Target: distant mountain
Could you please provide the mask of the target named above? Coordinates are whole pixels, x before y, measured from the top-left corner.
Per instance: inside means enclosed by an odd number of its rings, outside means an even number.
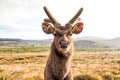
[[[96,37],[87,36],[85,37],[79,37],[74,39],[75,41],[78,40],[104,40],[108,38]]]
[[[14,41],[18,42],[23,41],[22,39],[10,38],[0,38],[0,41]]]
[[[116,43],[116,44],[120,44],[120,37],[116,37],[118,38],[116,38],[110,40]]]
[[[114,38],[115,39],[110,39],[95,37],[79,37],[81,38],[76,38],[74,39],[74,43],[76,48],[107,48],[120,50],[120,37]],[[32,45],[37,46],[50,46],[53,40],[52,39],[40,40],[27,40],[19,39],[5,38],[0,38],[0,46],[11,46],[9,47],[13,46],[11,47],[18,46],[28,46]]]
[[[86,47],[99,48],[115,48],[120,49],[120,44],[119,46],[120,42],[120,37],[112,39],[101,38],[97,37],[84,37],[80,38],[76,38],[78,39],[74,41],[76,42],[74,42],[76,47]]]
[[[7,47],[5,46],[10,47],[14,47],[27,46],[33,45],[34,46],[39,46],[40,45],[45,46],[49,46],[51,44],[52,40],[53,39],[40,40],[25,40],[21,39],[7,38],[0,38],[0,46],[4,47],[3,46]]]
[[[117,41],[120,41],[120,37],[118,37],[111,40]]]

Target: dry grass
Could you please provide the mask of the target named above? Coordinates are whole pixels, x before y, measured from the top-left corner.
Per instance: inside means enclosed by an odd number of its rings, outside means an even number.
[[[120,80],[120,52],[76,52],[73,57],[72,61],[72,65],[71,65],[74,75],[74,80]],[[40,53],[28,53],[10,54],[0,54],[0,80],[44,80],[43,77],[44,70],[46,59],[47,61],[48,53],[46,52]]]
[[[43,70],[44,66],[39,65],[35,64],[14,64],[10,65],[0,65],[0,71],[1,73],[0,80],[43,80]]]

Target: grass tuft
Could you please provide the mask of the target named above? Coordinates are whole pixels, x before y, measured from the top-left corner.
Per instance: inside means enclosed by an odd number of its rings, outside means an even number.
[[[74,80],[101,80],[103,79],[99,76],[94,74],[81,74],[76,76],[75,75]]]

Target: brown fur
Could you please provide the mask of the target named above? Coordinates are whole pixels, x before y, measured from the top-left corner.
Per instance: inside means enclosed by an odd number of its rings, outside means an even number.
[[[73,49],[73,42],[71,38],[71,36],[67,35],[65,34],[67,33],[62,34],[67,36],[68,37],[60,36],[62,37],[56,36],[55,36],[54,40],[51,46],[51,52],[48,59],[45,70],[45,72],[44,77],[45,75],[45,80],[73,80],[73,77],[70,69],[70,65]],[[69,51],[65,52],[65,53],[61,51],[59,51],[59,46],[57,42],[60,42],[58,41],[64,38],[64,39],[68,39],[70,49],[69,47]]]
[[[81,22],[75,23],[77,24],[72,25],[81,13],[82,13],[83,9],[82,7],[77,13],[65,26],[61,26],[51,14],[47,8],[48,7],[44,7],[44,10],[47,15],[48,15],[49,19],[45,19],[43,23],[42,22],[42,27],[43,31],[47,34],[53,34],[54,36],[54,40],[51,46],[51,52],[47,61],[46,68],[45,66],[44,76],[45,80],[73,80],[73,76],[71,71],[70,68],[70,64],[73,51],[73,44],[72,37],[71,37],[73,33],[75,34],[79,34],[83,29],[83,23]],[[51,22],[53,25],[53,26],[50,24]]]

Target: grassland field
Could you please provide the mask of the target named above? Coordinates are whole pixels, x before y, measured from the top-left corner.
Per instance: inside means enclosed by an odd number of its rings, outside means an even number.
[[[120,52],[115,51],[109,52],[111,51],[93,52],[85,51],[82,51],[78,52],[74,52],[74,54],[72,60],[71,66],[74,76],[74,80],[120,80]],[[35,52],[17,53],[12,54],[10,53],[0,53],[0,80],[44,80],[43,73],[44,73],[44,69],[46,62],[47,59],[49,54],[49,51],[45,52]]]

